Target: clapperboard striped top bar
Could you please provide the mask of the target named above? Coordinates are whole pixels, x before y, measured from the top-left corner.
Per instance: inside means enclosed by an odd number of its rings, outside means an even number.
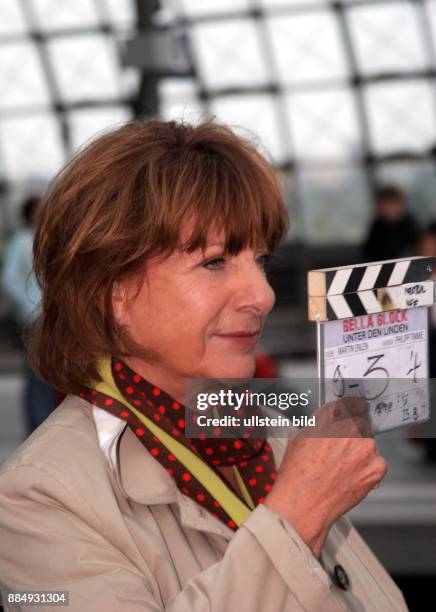
[[[408,258],[360,264],[353,266],[346,266],[335,268],[328,268],[309,271],[308,276],[308,296],[336,295],[343,294],[410,283],[426,281],[431,277],[435,263],[434,257],[413,257]]]
[[[431,257],[413,257],[408,258],[369,263],[343,267],[314,270],[308,273],[308,294],[309,320],[319,320],[323,321],[341,319],[389,310],[429,306],[434,303],[434,283],[430,280],[436,261]]]

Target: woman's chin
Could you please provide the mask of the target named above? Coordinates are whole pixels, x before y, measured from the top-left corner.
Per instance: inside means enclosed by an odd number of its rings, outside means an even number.
[[[214,379],[250,379],[253,377],[256,367],[255,359],[254,355],[247,355],[233,359],[229,359],[220,363],[216,363],[210,368],[210,372],[207,378]]]

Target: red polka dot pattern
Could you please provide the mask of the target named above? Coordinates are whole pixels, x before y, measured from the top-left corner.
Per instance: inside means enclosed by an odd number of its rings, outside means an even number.
[[[153,385],[132,370],[123,361],[112,359],[112,372],[116,385],[127,403],[146,416],[154,420],[161,429],[165,431],[208,463],[219,477],[231,488],[230,484],[216,468],[223,466],[236,466],[242,479],[248,488],[253,501],[256,505],[264,502],[264,497],[271,489],[276,476],[276,468],[272,449],[265,439],[254,438],[254,434],[244,432],[241,438],[235,440],[221,439],[221,428],[215,428],[211,438],[201,433],[198,439],[185,438],[186,417],[193,418],[183,405],[176,401],[163,390]],[[233,530],[237,530],[237,525],[221,506],[186,467],[149,431],[135,414],[127,405],[94,389],[89,389],[80,396],[97,406],[126,421],[150,455],[162,465],[184,495],[188,496]],[[242,495],[235,491],[243,501]]]

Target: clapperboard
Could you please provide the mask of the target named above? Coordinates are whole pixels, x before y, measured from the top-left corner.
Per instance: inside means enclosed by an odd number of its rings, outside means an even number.
[[[434,304],[434,283],[431,279],[436,262],[433,257],[415,257],[350,266],[313,270],[308,273],[308,319],[317,322],[317,356],[321,403],[328,402],[349,395],[358,395],[367,402],[375,433],[428,420],[430,415],[428,380],[428,308]]]

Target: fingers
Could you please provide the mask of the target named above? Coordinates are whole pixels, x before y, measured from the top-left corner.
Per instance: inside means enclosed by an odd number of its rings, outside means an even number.
[[[368,407],[365,401],[359,397],[344,397],[334,402],[334,409],[333,411],[336,418],[342,418],[363,416],[368,415]]]
[[[325,404],[316,411],[316,428],[304,428],[304,432],[300,430],[300,434],[305,437],[346,438],[374,438],[374,431],[373,424],[368,405],[362,398],[355,396],[353,397],[349,396]]]
[[[330,423],[334,426],[333,430],[330,428],[336,435],[348,437],[373,437],[374,435],[372,423],[367,404],[360,397],[345,397],[330,404],[330,412],[331,416]]]
[[[375,457],[373,461],[372,469],[373,473],[372,477],[375,481],[373,485],[372,484],[372,489],[379,488],[381,482],[387,473],[388,470],[386,461],[379,454],[376,445],[373,450]]]
[[[363,438],[373,438],[374,436],[373,428],[372,424],[371,419],[368,415],[361,416],[355,417],[351,419],[357,431],[355,434]]]

